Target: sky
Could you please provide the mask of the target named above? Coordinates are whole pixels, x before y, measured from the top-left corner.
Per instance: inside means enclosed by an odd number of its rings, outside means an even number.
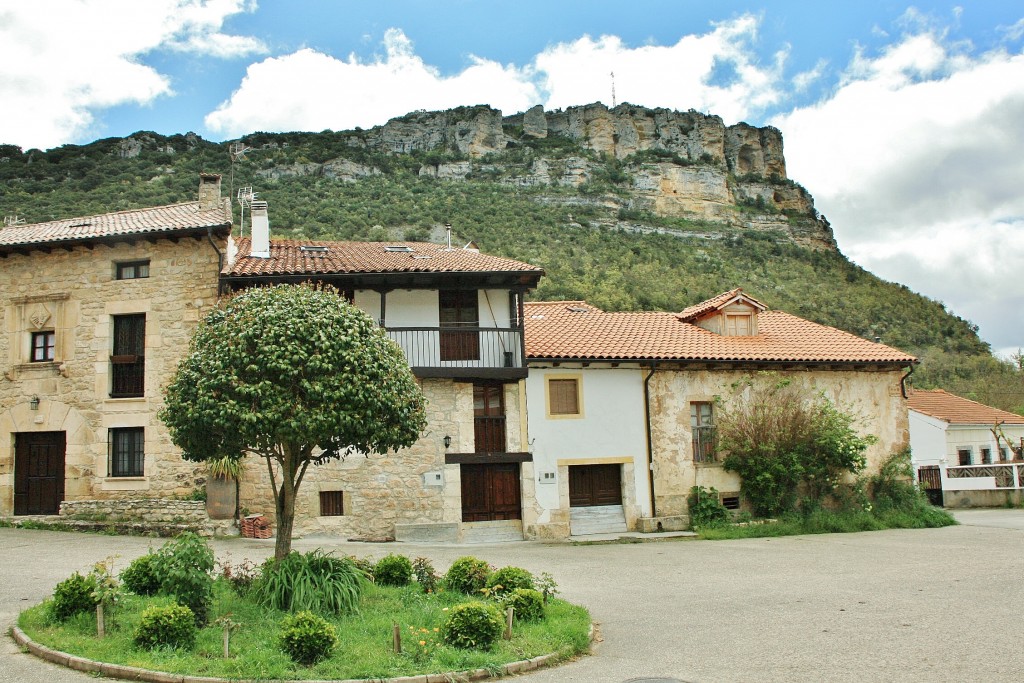
[[[412,111],[488,103],[509,115],[541,103],[547,110],[599,102],[618,102],[712,113],[730,124],[774,125],[783,131],[788,175],[811,191],[817,207],[832,224],[841,251],[869,271],[944,303],[950,311],[978,325],[981,337],[1003,356],[1024,346],[1024,3],[997,0],[902,2],[882,0],[790,1],[592,0],[520,0],[513,4],[481,0],[145,0],[0,0],[0,142],[43,149],[147,130],[165,134],[193,131],[212,141],[230,140],[250,132],[367,128]]]

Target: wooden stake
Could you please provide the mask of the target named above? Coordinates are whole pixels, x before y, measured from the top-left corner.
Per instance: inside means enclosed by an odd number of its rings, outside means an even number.
[[[401,633],[399,625],[395,622],[393,625],[393,647],[395,654],[401,654]]]
[[[97,629],[97,633],[99,638],[105,638],[105,628],[103,606],[101,602],[96,605]]]
[[[223,630],[223,657],[226,659],[230,657],[229,650],[230,630],[231,630],[229,625],[225,624]]]
[[[513,607],[509,606],[506,611],[506,627],[503,635],[503,639],[508,640],[512,640],[512,628],[514,611]]]

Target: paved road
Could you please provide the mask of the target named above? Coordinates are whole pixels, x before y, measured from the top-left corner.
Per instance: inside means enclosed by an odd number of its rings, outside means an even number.
[[[560,583],[564,597],[589,607],[602,632],[594,656],[524,677],[532,683],[572,681],[603,683],[642,677],[670,677],[685,681],[1020,681],[1024,676],[1024,648],[1020,645],[1024,597],[1024,510],[988,510],[957,513],[964,525],[945,529],[894,531],[717,542],[681,541],[621,545],[572,546],[525,543],[453,547],[404,544],[352,544],[324,538],[299,539],[295,545],[300,551],[320,546],[343,553],[379,557],[390,552],[431,556],[440,569],[462,554],[472,553],[497,565],[514,564],[552,573]],[[156,541],[140,538],[0,529],[0,623],[6,628],[19,610],[44,598],[58,581],[114,553],[121,567]],[[43,663],[21,653],[6,639],[0,643],[0,680],[30,683],[85,683],[90,677]],[[272,552],[272,542],[234,539],[214,543],[219,557],[262,559]]]

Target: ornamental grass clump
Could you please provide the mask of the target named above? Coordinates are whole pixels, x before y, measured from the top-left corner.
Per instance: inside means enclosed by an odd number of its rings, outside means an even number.
[[[270,559],[264,563],[260,577],[253,585],[251,597],[258,604],[289,612],[309,611],[322,614],[343,614],[357,612],[362,591],[367,581],[363,572],[349,559],[336,557],[317,549],[305,554],[292,552],[280,560]]]
[[[472,595],[478,593],[486,586],[487,580],[491,572],[490,566],[484,561],[471,556],[465,556],[454,561],[443,578],[444,586],[450,590]]]
[[[67,579],[57,584],[50,607],[50,614],[56,621],[65,621],[78,614],[95,610],[97,601],[94,595],[96,588],[95,578],[91,576],[83,576],[76,572]]]
[[[500,597],[516,589],[534,589],[534,576],[527,570],[513,566],[506,566],[495,571],[487,578],[486,587],[491,596]]]
[[[295,662],[305,666],[311,666],[324,659],[328,658],[338,641],[336,630],[334,626],[321,617],[308,611],[303,611],[283,619],[279,640],[282,650]]]
[[[168,647],[178,649],[191,649],[195,644],[197,632],[195,616],[187,606],[176,604],[170,605],[149,607],[142,613],[140,621],[133,638],[135,644],[146,649],[153,649],[159,647]]]
[[[505,626],[504,620],[497,607],[492,604],[479,601],[473,601],[457,605],[450,610],[446,619],[439,628],[443,642],[458,648],[488,650],[500,638]]]
[[[374,579],[377,584],[389,586],[405,586],[411,583],[413,576],[413,566],[409,558],[402,555],[389,554],[378,561],[373,570]]]

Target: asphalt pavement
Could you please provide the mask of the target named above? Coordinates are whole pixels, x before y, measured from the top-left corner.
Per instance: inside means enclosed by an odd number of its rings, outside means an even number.
[[[567,664],[520,677],[532,683],[572,681],[599,683],[655,678],[685,681],[941,681],[1019,681],[1024,679],[1024,649],[1020,645],[1024,595],[1024,510],[971,510],[956,513],[961,526],[930,530],[907,530],[713,542],[681,539],[636,544],[583,545],[523,543],[452,545],[346,543],[326,537],[296,539],[295,550],[318,548],[377,559],[391,552],[430,557],[442,572],[456,558],[470,553],[498,566],[513,564],[538,572],[549,571],[560,584],[561,597],[588,606],[600,632],[592,655]],[[57,582],[112,555],[118,568],[162,542],[156,539],[0,528],[0,624],[6,630],[21,610],[48,597]],[[0,681],[26,683],[85,683],[94,677],[45,663],[19,651],[8,637],[0,640]],[[227,539],[212,543],[219,558],[262,560],[273,553],[273,540]]]

